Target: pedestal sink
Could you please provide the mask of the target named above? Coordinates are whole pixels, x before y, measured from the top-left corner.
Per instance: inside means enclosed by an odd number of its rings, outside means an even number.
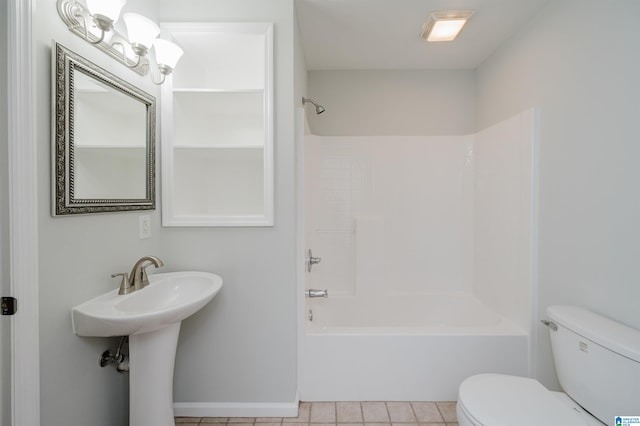
[[[107,337],[129,335],[130,395],[130,426],[174,426],[173,403],[173,376],[175,356],[181,321],[196,312],[208,303],[222,287],[222,279],[217,275],[204,272],[176,272],[150,275],[148,286],[126,295],[118,295],[118,288],[72,308],[72,320],[74,333],[80,336]]]

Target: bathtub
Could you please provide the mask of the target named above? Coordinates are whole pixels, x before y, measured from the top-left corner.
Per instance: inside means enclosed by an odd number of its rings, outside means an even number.
[[[345,297],[332,297],[325,299],[307,299],[305,308],[307,317],[306,328],[300,339],[299,399],[306,401],[449,401],[456,399],[459,384],[470,375],[489,372],[528,376],[529,372],[528,353],[528,335],[513,323],[492,310],[469,294],[409,294],[388,296],[383,298]]]

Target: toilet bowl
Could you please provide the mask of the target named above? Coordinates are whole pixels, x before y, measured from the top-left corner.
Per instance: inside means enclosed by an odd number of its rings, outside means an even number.
[[[466,379],[460,386],[457,407],[458,422],[460,426],[551,426],[555,425],[570,426],[602,426],[603,424],[587,412],[568,396],[564,393],[550,391],[537,381],[529,378],[497,374],[479,374]]]
[[[549,327],[553,357],[560,385],[564,392],[552,392],[535,379],[499,374],[481,374],[469,377],[459,387],[457,410],[459,426],[600,426],[604,424],[613,424],[617,416],[640,416],[640,331],[614,321],[583,308],[571,306],[553,306],[546,309],[549,320],[542,322]]]

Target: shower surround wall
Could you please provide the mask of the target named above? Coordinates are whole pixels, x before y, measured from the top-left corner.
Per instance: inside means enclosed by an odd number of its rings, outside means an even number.
[[[348,137],[305,135],[305,219],[307,246],[323,261],[306,274],[306,288],[328,288],[330,299],[306,299],[307,323],[301,341],[300,397],[304,400],[454,400],[460,382],[469,375],[488,371],[525,375],[531,374],[529,336],[531,332],[534,186],[534,111],[528,110],[474,135],[433,137],[387,136]],[[401,377],[402,387],[385,386]],[[468,353],[483,355],[469,358]]]
[[[530,275],[532,251],[533,163],[534,111],[528,110],[476,134],[463,136],[305,136],[306,234],[308,247],[323,260],[307,277],[307,287],[330,289],[332,296],[359,296],[452,292],[471,293],[528,331],[530,320],[531,288]]]
[[[474,143],[474,171],[473,256],[474,260],[473,295],[496,311],[510,319],[528,332],[537,326],[531,316],[535,306],[535,283],[533,272],[536,263],[535,238],[537,231],[537,163],[536,147],[534,143],[538,119],[534,110],[527,110],[475,134]]]
[[[331,295],[351,296],[372,293],[470,292],[472,279],[472,215],[473,191],[472,136],[422,137],[320,137],[311,135],[305,138],[307,161],[305,171],[307,178],[307,223],[311,225],[309,246],[322,261],[307,278],[309,287],[330,288]]]

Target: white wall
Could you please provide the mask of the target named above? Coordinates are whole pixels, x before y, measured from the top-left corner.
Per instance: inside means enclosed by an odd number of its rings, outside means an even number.
[[[311,107],[307,107],[307,116],[313,134],[327,136],[412,135],[461,135],[475,133],[475,79],[473,70],[419,70],[415,71],[383,70],[360,70],[356,71],[310,71],[308,78],[308,95],[326,108],[324,113],[316,115]]]
[[[217,0],[194,0],[182,1],[164,0],[160,2],[161,20],[168,21],[274,22],[275,110],[275,226],[267,228],[165,228],[160,230],[156,253],[165,261],[165,270],[195,269],[218,272],[224,279],[224,286],[213,302],[183,324],[176,360],[174,394],[175,402],[230,403],[294,403],[296,395],[296,236],[294,106],[294,13],[292,0]]]
[[[475,296],[517,324],[528,333],[531,327],[532,280],[531,276],[532,258],[532,239],[534,195],[534,110],[527,110],[475,134],[474,143],[473,239],[474,255],[473,292]]]
[[[618,0],[607,2],[592,0],[557,0],[548,3],[535,18],[481,66],[477,72],[477,106],[478,128],[485,128],[533,105],[540,111],[539,160],[539,219],[538,316],[543,318],[545,307],[554,304],[573,304],[585,306],[640,329],[637,307],[640,296],[638,257],[640,202],[639,182],[640,130],[637,124],[640,94],[637,71],[640,67],[640,29],[636,21],[640,13],[640,3],[635,0]],[[538,324],[538,375],[546,385],[557,386],[546,329]]]

